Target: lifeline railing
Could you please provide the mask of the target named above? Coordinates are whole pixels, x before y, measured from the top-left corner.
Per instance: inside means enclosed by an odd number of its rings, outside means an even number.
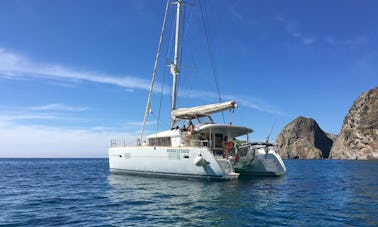
[[[130,143],[128,139],[127,141],[126,138],[114,138],[110,140],[110,143],[111,147],[123,147],[129,144]],[[139,141],[139,139],[137,143],[138,145]]]

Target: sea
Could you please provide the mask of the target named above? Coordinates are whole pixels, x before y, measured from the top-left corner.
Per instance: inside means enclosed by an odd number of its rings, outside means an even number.
[[[0,159],[0,226],[234,226],[378,226],[378,161],[312,160],[284,160],[287,170],[286,176],[278,177],[242,177],[234,181],[218,182],[188,179],[176,179],[110,174],[107,159]]]

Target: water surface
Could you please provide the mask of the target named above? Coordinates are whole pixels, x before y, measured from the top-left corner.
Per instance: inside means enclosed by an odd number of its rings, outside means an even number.
[[[0,159],[0,225],[23,226],[55,226],[59,225],[82,226],[126,226],[130,225],[151,226],[269,226],[378,226],[378,161],[298,160],[284,160],[288,171],[284,177],[241,177],[238,181],[222,182],[214,182],[195,180],[181,180],[109,174],[108,159]]]

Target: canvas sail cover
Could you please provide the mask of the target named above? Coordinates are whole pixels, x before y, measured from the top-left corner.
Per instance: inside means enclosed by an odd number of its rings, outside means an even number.
[[[214,113],[220,112],[231,109],[237,108],[237,105],[235,101],[229,101],[227,102],[219,103],[200,106],[188,108],[181,108],[174,110],[171,112],[171,116],[172,120],[185,119],[190,119],[196,117],[196,116],[207,115]]]

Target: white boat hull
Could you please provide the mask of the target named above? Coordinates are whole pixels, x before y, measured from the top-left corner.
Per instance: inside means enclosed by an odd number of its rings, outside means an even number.
[[[148,175],[176,177],[183,178],[200,178],[226,180],[238,179],[239,174],[233,171],[233,167],[230,161],[223,159],[216,159],[207,148],[193,147],[182,147],[178,148],[166,147],[140,146],[133,146],[131,147],[113,147],[109,148],[109,161],[110,171],[114,173],[122,173]]]
[[[249,147],[246,155],[240,157],[239,161],[235,163],[235,172],[239,173],[242,175],[261,175],[280,176],[286,174],[286,168],[281,158],[273,149],[267,150],[266,151],[266,147],[262,147],[258,148],[253,146]]]

